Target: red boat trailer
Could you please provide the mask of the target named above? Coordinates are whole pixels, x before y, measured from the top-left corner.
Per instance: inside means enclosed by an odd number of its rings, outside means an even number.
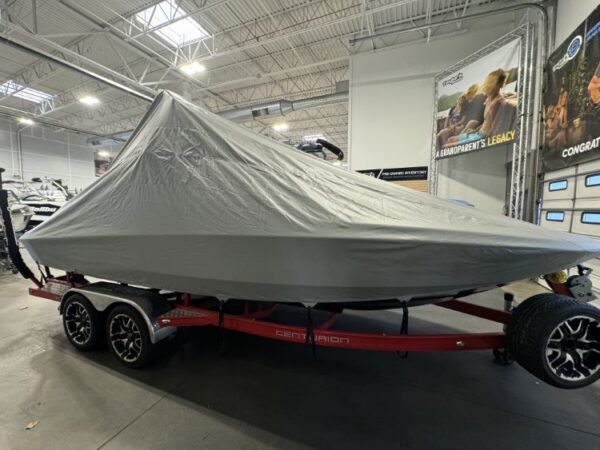
[[[568,277],[563,273],[546,276],[546,280],[553,292],[534,296],[512,309],[513,294],[505,293],[504,311],[468,303],[461,299],[476,292],[466,292],[453,298],[434,299],[437,306],[503,324],[503,331],[484,333],[423,334],[408,334],[408,303],[396,301],[366,308],[350,303],[333,305],[338,310],[329,312],[327,318],[315,325],[312,310],[331,310],[331,305],[301,305],[307,310],[306,327],[271,320],[274,313],[281,308],[282,303],[243,301],[243,312],[236,311],[240,300],[223,301],[208,297],[194,297],[189,294],[161,292],[157,289],[139,288],[113,282],[89,283],[83,275],[68,273],[64,276],[54,277],[47,268],[37,278],[23,260],[12,228],[7,191],[2,188],[2,171],[0,167],[0,214],[5,227],[8,252],[13,263],[24,278],[32,281],[35,286],[29,289],[31,295],[60,302],[59,308],[67,337],[76,348],[83,351],[99,347],[107,340],[112,351],[119,361],[129,367],[143,367],[152,361],[159,344],[170,341],[178,327],[211,326],[281,341],[310,344],[314,351],[317,346],[363,350],[400,352],[421,351],[452,351],[492,349],[498,362],[508,364],[515,360],[536,377],[556,387],[568,389],[584,387],[600,379],[600,310],[585,303],[594,299],[589,268],[578,266],[578,274]],[[402,323],[398,334],[358,332],[333,328],[343,309],[384,309],[394,307],[403,309]]]
[[[219,302],[214,299],[194,299],[189,293],[174,297],[170,302],[173,307],[170,311],[155,318],[156,324],[160,327],[187,327],[212,326],[224,329],[287,342],[304,343],[310,342],[317,346],[363,350],[399,352],[426,351],[447,351],[501,349],[506,348],[506,340],[504,331],[484,333],[424,334],[400,334],[370,333],[331,329],[342,313],[331,312],[326,320],[310,329],[303,327],[268,320],[282,304],[250,301],[244,301],[244,312],[237,314],[224,313],[219,310]],[[506,325],[511,317],[510,311],[494,309],[454,299],[449,299],[436,304],[438,306]],[[32,287],[28,290],[31,295],[60,302],[65,293],[73,288],[84,288],[87,284],[82,277],[76,282],[68,276],[47,279],[43,287]]]

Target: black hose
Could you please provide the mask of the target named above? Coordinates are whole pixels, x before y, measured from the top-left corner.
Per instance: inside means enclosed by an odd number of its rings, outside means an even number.
[[[41,284],[26,264],[23,259],[16,240],[9,208],[8,199],[8,192],[2,188],[2,173],[6,170],[0,167],[0,210],[4,228],[4,233],[7,244],[8,255],[13,264],[24,278],[32,280],[36,285],[40,286]]]
[[[337,155],[339,161],[343,160],[344,158],[344,152],[338,147],[323,139],[320,138],[316,140],[316,143],[320,144],[331,152]]]

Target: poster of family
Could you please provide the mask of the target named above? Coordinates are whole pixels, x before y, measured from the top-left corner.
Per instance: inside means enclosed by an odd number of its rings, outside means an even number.
[[[547,65],[548,83],[544,97],[545,123],[545,142],[543,152],[543,164],[546,171],[555,170],[600,158],[600,6],[588,16],[588,17],[556,50],[550,57]]]
[[[437,81],[436,124],[436,158],[440,159],[480,150],[514,141],[516,137],[517,99],[517,87],[519,67],[520,39],[516,40],[482,57],[476,61]]]

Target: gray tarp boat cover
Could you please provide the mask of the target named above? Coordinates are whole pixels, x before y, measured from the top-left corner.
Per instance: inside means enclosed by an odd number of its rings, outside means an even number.
[[[296,302],[346,302],[448,294],[472,288],[481,288],[556,271],[600,255],[600,242],[586,237],[563,233],[456,204],[337,167],[234,124],[166,91],[159,95],[107,173],[41,225],[23,236],[22,241],[35,260],[44,265],[106,279],[151,287],[228,298]]]

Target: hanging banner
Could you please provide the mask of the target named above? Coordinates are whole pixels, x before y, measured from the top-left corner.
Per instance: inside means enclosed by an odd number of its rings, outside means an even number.
[[[376,169],[358,170],[357,172],[380,179],[385,181],[389,181],[402,186],[425,192],[427,192],[428,188],[427,180],[428,180],[428,166],[420,166],[418,167],[390,168]]]
[[[520,40],[516,40],[484,56],[441,79],[437,78],[436,127],[436,159],[446,158],[484,149],[497,145],[511,142],[516,139],[517,95],[517,84],[519,76]]]
[[[545,126],[545,142],[543,150],[543,162],[545,171],[551,171],[600,158],[600,7],[597,7],[588,17],[550,57],[547,66],[548,84],[544,97],[544,103],[546,119]]]

